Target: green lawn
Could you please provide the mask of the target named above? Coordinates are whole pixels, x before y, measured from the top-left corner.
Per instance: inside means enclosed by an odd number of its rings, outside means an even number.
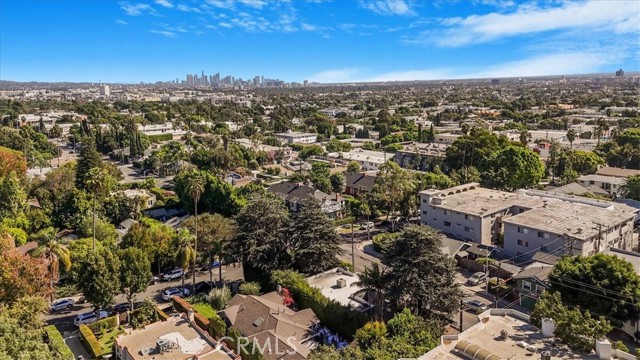
[[[102,354],[110,354],[113,350],[114,343],[114,339],[120,334],[124,333],[124,329],[120,327],[116,327],[118,328],[113,329],[105,334],[106,335],[101,335],[98,341],[102,350]]]
[[[207,303],[197,303],[192,305],[196,311],[206,318],[209,319],[215,315],[216,311]]]

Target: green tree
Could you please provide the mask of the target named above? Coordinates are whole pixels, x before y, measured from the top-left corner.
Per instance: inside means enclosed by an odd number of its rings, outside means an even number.
[[[312,169],[309,175],[309,177],[312,183],[313,187],[317,189],[326,193],[331,193],[332,188],[332,184],[330,178],[331,174],[330,173],[329,165],[325,163],[317,162],[312,162]]]
[[[92,137],[87,137],[83,139],[82,146],[76,166],[76,175],[75,179],[77,188],[80,189],[90,191],[89,182],[92,178],[91,169],[102,167],[102,159],[100,153],[97,151],[95,141]]]
[[[575,129],[569,129],[566,134],[567,141],[568,140],[570,143],[570,148],[572,149],[573,142],[574,142],[577,137],[577,133]]]
[[[68,248],[64,246],[56,240],[55,233],[52,228],[47,233],[46,241],[34,252],[34,256],[42,256],[48,263],[50,278],[50,288],[53,289],[54,282],[59,278],[60,270],[60,265],[62,265],[62,270],[68,273],[71,269],[71,257]]]
[[[626,178],[620,190],[620,194],[622,197],[640,201],[640,175],[633,175]]]
[[[184,272],[181,278],[182,282],[182,286],[184,286],[185,275],[189,269],[190,265],[195,262],[196,255],[196,251],[192,246],[193,241],[192,240],[193,237],[187,229],[182,229],[176,236],[174,241],[176,243],[174,247],[176,248],[175,257],[175,261],[176,265],[180,267]],[[195,271],[195,267],[193,270]]]
[[[196,280],[196,271],[195,271],[198,252],[198,204],[200,200],[201,196],[204,191],[205,181],[204,177],[200,174],[196,173],[196,174],[188,179],[187,186],[187,191],[194,204],[194,244],[193,248],[194,252],[193,265],[193,285],[195,288]]]
[[[441,234],[435,229],[425,226],[410,225],[405,228],[396,240],[389,247],[385,256],[384,261],[391,269],[388,274],[387,296],[397,308],[408,307],[414,313],[420,316],[427,317],[437,315],[448,317],[454,312],[458,310],[461,297],[461,292],[455,280],[456,267],[453,260],[441,252]]]
[[[345,171],[352,173],[356,173],[361,171],[361,166],[359,162],[355,161],[350,161],[347,166],[347,170]]]
[[[92,303],[96,310],[105,308],[112,304],[114,296],[118,294],[120,289],[120,260],[113,252],[106,248],[101,248],[88,253],[78,261],[74,262],[73,267],[77,268],[75,274],[78,287],[82,292],[88,302]]]
[[[0,222],[6,219],[15,219],[21,217],[26,209],[27,205],[27,195],[19,179],[14,171],[12,171],[6,176],[0,178]]]
[[[486,171],[483,175],[482,181],[485,186],[510,191],[534,186],[538,184],[544,175],[544,166],[538,155],[529,149],[511,145],[500,150],[492,156]]]
[[[108,172],[105,168],[91,168],[88,173],[89,176],[85,184],[85,189],[91,192],[93,196],[92,209],[92,235],[94,243],[94,248],[95,250],[96,230],[96,211],[97,201],[98,195],[108,189],[112,186],[113,180]]]
[[[243,261],[253,267],[266,271],[289,268],[292,263],[291,255],[287,250],[289,246],[289,239],[285,236],[289,223],[289,214],[280,199],[264,196],[257,196],[249,199],[247,206],[242,209],[236,218],[238,225],[238,232],[231,244],[236,254],[241,254]]]
[[[345,176],[341,173],[333,173],[335,174],[331,174],[329,178],[331,185],[332,192],[337,193],[342,193],[345,189],[346,184],[346,180]]]
[[[374,299],[373,303],[375,307],[374,314],[374,321],[382,321],[384,312],[384,293],[387,287],[387,283],[388,269],[375,262],[370,267],[366,267],[362,273],[358,273],[358,281],[352,284],[352,286],[356,286],[362,288],[367,289],[369,299]]]
[[[148,256],[140,249],[134,247],[130,247],[118,251],[118,256],[121,262],[120,271],[120,291],[126,296],[128,301],[131,305],[131,309],[134,310],[134,300],[137,293],[144,292],[147,288],[151,279],[151,265]]]
[[[15,305],[9,308],[0,306],[0,359],[5,360],[29,360],[33,359],[44,360],[60,360],[43,340],[43,334],[40,328],[42,324],[40,318],[46,313],[46,305],[42,298],[34,297],[21,298]]]
[[[330,268],[337,266],[338,262],[337,257],[344,252],[340,246],[341,238],[337,233],[331,221],[323,211],[320,202],[314,199],[308,199],[300,211],[292,217],[289,234],[289,245],[281,250],[289,253],[288,257],[292,259],[293,267],[304,273],[317,273]]]
[[[557,262],[550,275],[551,289],[560,292],[566,303],[571,304],[598,314],[624,321],[640,316],[640,277],[636,272],[632,264],[613,255],[597,254],[589,257],[564,257]]]
[[[215,256],[221,264],[227,252],[227,245],[235,236],[237,228],[237,224],[233,219],[227,218],[219,214],[207,214],[198,215],[198,221],[200,228],[199,251],[208,253],[208,262],[212,263]],[[191,217],[183,222],[182,226],[190,231],[194,231],[196,218]],[[219,280],[222,281],[222,266],[219,266]],[[212,267],[209,268],[210,278],[212,282]]]
[[[382,209],[386,210],[388,217],[396,212],[400,204],[409,196],[413,195],[413,180],[410,174],[393,161],[389,160],[384,164],[380,166],[374,185],[372,193],[374,200],[380,204]],[[392,221],[392,232],[395,228],[395,218]],[[404,204],[411,204],[410,200]]]
[[[261,285],[257,282],[245,282],[239,286],[239,290],[237,291],[241,294],[246,295],[260,295],[261,289]]]

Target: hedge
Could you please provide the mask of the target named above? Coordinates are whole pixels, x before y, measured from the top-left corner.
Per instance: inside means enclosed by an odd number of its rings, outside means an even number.
[[[118,319],[118,315],[115,315],[98,321],[90,324],[86,326],[94,333],[102,332],[101,331],[101,329],[105,328],[110,330],[115,328],[118,327],[119,323]]]
[[[373,236],[372,241],[375,251],[382,253],[386,251],[389,245],[399,237],[399,233],[384,233]]]
[[[289,270],[272,272],[272,278],[273,284],[282,286],[290,291],[295,301],[300,309],[311,308],[320,321],[331,330],[350,340],[354,338],[356,331],[369,321],[367,317],[364,313],[355,312],[339,303],[324,296],[319,289],[310,286],[306,281],[303,275],[297,272]]]
[[[169,141],[173,140],[173,135],[168,133],[164,133],[166,134],[149,135],[147,136],[150,142],[152,143],[156,143],[162,141]]]
[[[86,349],[89,353],[92,359],[96,359],[102,356],[102,350],[100,345],[92,330],[86,325],[82,324],[79,328],[80,333],[82,342]]]
[[[225,336],[227,329],[226,322],[217,314],[214,315],[214,316],[209,319],[210,323],[209,329],[209,333],[213,338],[218,339],[223,336]]]
[[[156,314],[157,314],[160,321],[166,321],[170,316],[165,312],[156,306],[155,309]]]
[[[44,331],[45,341],[48,345],[52,354],[56,355],[55,358],[63,360],[74,360],[75,356],[71,350],[65,342],[61,334],[57,328],[53,325],[51,325],[44,327]]]
[[[343,225],[350,224],[355,221],[355,218],[353,217],[345,217],[347,218],[340,219],[333,221],[333,225],[335,226],[339,226]]]
[[[185,300],[176,296],[172,298],[174,308],[178,311],[188,314],[189,309],[190,310],[194,311],[194,320],[197,326],[206,331],[210,328],[210,324],[208,319],[198,312]]]

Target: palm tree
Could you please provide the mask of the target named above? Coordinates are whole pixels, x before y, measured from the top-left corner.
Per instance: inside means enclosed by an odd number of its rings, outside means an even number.
[[[195,250],[191,246],[191,239],[192,235],[187,230],[183,230],[178,233],[176,238],[177,242],[177,248],[175,258],[176,264],[183,270],[182,283],[182,287],[184,287],[184,273],[188,270],[191,263],[195,261]],[[195,268],[194,273],[195,275]]]
[[[55,236],[55,232],[52,231],[47,233],[46,238],[46,242],[37,249],[34,254],[36,256],[41,256],[47,260],[49,264],[50,279],[51,299],[53,302],[53,282],[58,279],[61,264],[65,272],[68,272],[71,268],[71,262],[70,253],[68,249],[58,242]]]
[[[89,179],[87,182],[87,186],[91,191],[93,195],[93,206],[92,231],[92,237],[93,239],[92,250],[95,251],[95,245],[96,239],[95,235],[96,225],[96,202],[98,194],[109,188],[111,184],[111,177],[107,170],[103,168],[96,167],[89,170]]]
[[[352,286],[356,286],[364,288],[368,290],[369,299],[375,296],[375,302],[374,321],[381,321],[384,313],[384,301],[383,294],[387,284],[386,276],[388,272],[387,267],[382,267],[377,263],[372,263],[371,267],[365,267],[364,273],[358,273],[359,281],[352,283]]]
[[[525,147],[527,147],[527,144],[531,141],[532,135],[526,130],[524,130],[520,132],[519,139],[521,144]]]
[[[195,287],[196,279],[196,270],[195,272],[196,265],[195,263],[197,255],[198,227],[198,203],[202,194],[204,191],[205,184],[205,180],[203,176],[199,173],[194,173],[192,177],[188,181],[187,186],[187,190],[190,196],[194,203],[195,225],[195,229],[194,246],[193,248],[196,253],[193,260],[193,284]]]
[[[567,139],[570,143],[570,147],[572,150],[572,145],[575,140],[577,136],[577,133],[575,129],[569,129],[566,134],[566,137]]]

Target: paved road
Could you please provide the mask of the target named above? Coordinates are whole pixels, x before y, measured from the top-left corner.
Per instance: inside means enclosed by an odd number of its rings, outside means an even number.
[[[77,329],[73,323],[74,318],[78,315],[92,310],[91,304],[86,303],[84,304],[76,304],[73,308],[51,314],[45,317],[46,324],[54,324],[62,334],[65,341],[74,353],[76,357],[81,355],[88,359],[90,358],[86,352],[79,339],[79,334]],[[136,296],[136,301],[142,301],[150,298],[159,303],[164,303],[161,294],[164,289],[181,285],[181,279],[168,282],[162,282],[155,285],[150,285],[145,292]],[[244,278],[242,268],[230,266],[223,266],[223,280],[232,281]],[[196,274],[196,281],[208,281],[210,276],[208,271],[198,271]],[[119,303],[126,302],[124,295],[119,295],[114,298],[114,304]],[[213,274],[213,281],[218,280],[218,269],[214,269]],[[185,285],[191,284],[192,280],[191,275],[189,278],[185,278]],[[72,298],[77,300],[81,297],[79,295]]]

